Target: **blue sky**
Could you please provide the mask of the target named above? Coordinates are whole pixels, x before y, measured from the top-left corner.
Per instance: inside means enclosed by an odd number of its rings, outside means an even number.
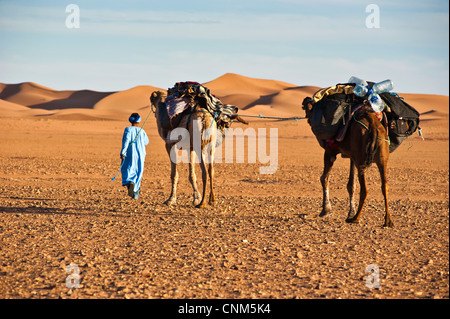
[[[14,83],[32,81],[59,90],[91,89],[101,91],[123,90],[139,85],[151,85],[167,89],[179,81],[207,82],[229,72],[236,73],[251,77],[279,80],[298,85],[328,86],[347,81],[352,75],[372,81],[393,80],[397,92],[410,93],[449,94],[449,6],[447,0],[416,1],[300,0],[239,0],[144,1],[42,0],[0,1],[0,83]],[[80,8],[80,28],[67,28],[65,23],[68,15],[65,10],[71,2]],[[365,12],[368,4],[375,4],[379,7],[380,28],[366,27],[366,19],[372,12]]]

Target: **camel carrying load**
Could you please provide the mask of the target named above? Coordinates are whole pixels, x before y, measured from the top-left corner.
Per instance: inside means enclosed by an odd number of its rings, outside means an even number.
[[[224,104],[216,97],[212,94],[208,88],[196,82],[178,82],[171,88],[167,89],[167,95],[153,106],[157,108],[157,121],[160,125],[163,131],[161,137],[167,139],[167,132],[179,126],[180,121],[184,115],[192,113],[195,108],[210,112],[217,124],[217,129],[223,133],[226,128],[230,127],[233,119],[245,124],[249,124],[237,115],[238,111],[238,107],[233,105]],[[155,99],[157,93],[154,91],[153,98]]]
[[[405,139],[419,129],[419,113],[397,95],[389,92],[393,85],[390,79],[379,83],[366,82],[355,77],[356,81],[337,85],[319,90],[312,97],[306,97],[303,101],[303,108],[311,128],[321,147],[325,150],[324,157],[324,168],[320,180],[322,185],[323,197],[321,216],[329,215],[332,210],[329,195],[329,180],[330,172],[338,154],[350,159],[350,173],[347,188],[349,195],[350,206],[346,222],[351,223],[358,223],[367,195],[365,176],[367,169],[372,163],[376,163],[381,177],[381,189],[384,197],[385,207],[385,219],[384,226],[393,227],[393,222],[389,212],[388,205],[387,168],[389,156]],[[360,186],[360,195],[358,207],[356,208],[354,179],[356,171]],[[388,89],[376,90],[384,85]]]
[[[227,129],[234,120],[245,124],[249,124],[237,115],[239,107],[232,105],[224,104],[209,91],[209,89],[196,82],[177,82],[173,87],[168,89],[167,94],[161,91],[156,91],[151,94],[150,99],[155,115],[159,135],[165,142],[166,149],[171,161],[171,176],[172,188],[170,196],[166,204],[175,205],[177,201],[177,187],[178,179],[177,162],[177,152],[173,151],[175,144],[184,140],[188,144],[189,170],[189,177],[193,190],[193,204],[197,207],[204,207],[206,203],[206,193],[207,179],[209,175],[210,189],[209,204],[214,205],[215,197],[213,189],[214,171],[213,165],[215,150],[222,142]],[[197,187],[196,176],[194,167],[195,155],[197,155],[202,172],[203,194],[200,193]],[[195,150],[195,136],[200,137],[200,149]],[[175,131],[180,132],[180,129],[187,131],[187,136],[181,136],[177,133],[171,134]],[[172,140],[172,135],[177,136],[181,139]]]

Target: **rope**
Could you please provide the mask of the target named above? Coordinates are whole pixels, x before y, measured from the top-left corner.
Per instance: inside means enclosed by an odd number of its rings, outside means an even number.
[[[387,92],[394,96],[402,100],[403,102],[405,99],[403,97],[399,96],[399,94],[395,92]]]
[[[216,110],[214,113],[213,122],[212,120],[210,126],[206,131],[206,135],[209,139],[210,135],[210,130],[214,123],[215,120],[216,122]]]
[[[151,112],[155,114],[156,114],[156,108],[153,104],[152,102],[150,106],[151,108]]]
[[[264,116],[260,114],[258,116],[246,115],[238,115],[241,117],[245,117],[262,118],[271,119],[288,120],[293,120],[306,119],[306,117],[276,117]]]
[[[369,128],[363,123],[355,118],[354,114],[353,116],[353,119],[358,123],[364,127],[365,129],[369,130]],[[379,139],[386,142],[390,145],[390,140],[388,135],[388,140],[382,138],[377,136],[377,139]]]
[[[261,118],[271,119],[288,120],[293,120],[306,119],[306,117],[276,117],[264,116],[260,114],[258,116],[246,115],[241,115],[239,114],[240,117],[244,117]],[[202,112],[207,113],[207,112],[209,113],[211,112],[204,110],[200,109],[196,111],[198,112]]]
[[[379,139],[386,142],[390,145],[390,140],[389,139],[387,140],[377,136],[377,139]]]
[[[355,118],[355,115],[353,115],[353,119],[358,123],[364,127],[365,129],[369,130],[369,128],[363,123]]]
[[[129,144],[125,153],[125,157],[128,151],[129,147],[134,143],[141,132],[147,121],[149,117],[152,112],[152,106],[150,110],[150,111],[137,134],[131,143]],[[126,159],[122,159],[121,164],[119,168],[119,169],[114,177],[112,177],[112,181],[114,181],[120,172],[122,167],[125,160]]]

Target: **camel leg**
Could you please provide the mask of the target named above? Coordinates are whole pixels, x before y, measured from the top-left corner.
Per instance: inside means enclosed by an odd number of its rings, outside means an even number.
[[[193,154],[194,156],[194,151],[192,150],[190,151],[189,170],[189,180],[193,188],[193,196],[194,200],[193,201],[193,205],[196,206],[201,202],[202,197],[199,191],[198,192],[197,182],[197,178],[195,172],[194,159]]]
[[[208,171],[210,186],[209,206],[210,205],[214,205],[215,201],[215,196],[213,187],[214,181],[214,164],[215,146],[218,132],[216,126],[212,126],[213,123],[214,125],[214,121],[215,120],[211,119],[212,123],[211,122],[209,131],[210,130],[212,129],[212,134],[210,135],[210,139],[208,139],[204,149],[205,155],[206,160],[207,158]]]
[[[388,207],[388,195],[387,174],[386,169],[387,165],[387,161],[383,163],[377,163],[378,168],[380,173],[382,185],[381,187],[384,198],[385,204],[385,222],[383,226],[386,227],[391,227],[395,226],[391,218]]]
[[[215,198],[213,187],[214,177],[214,171],[213,162],[211,161],[208,165],[208,169],[210,184],[210,192],[209,203],[210,205],[214,205],[216,199]]]
[[[202,151],[200,161],[200,165],[202,173],[203,190],[203,194],[201,202],[195,207],[200,208],[201,208],[205,207],[206,203],[205,203],[207,180],[207,171],[206,167],[205,158],[203,151],[202,149]]]
[[[365,172],[366,168],[362,168],[358,167],[358,175],[360,186],[360,197],[359,204],[357,212],[354,217],[348,218],[347,217],[346,222],[351,223],[358,223],[365,201],[367,197],[367,190],[365,178]]]
[[[324,158],[324,168],[323,173],[320,179],[322,185],[323,193],[323,201],[322,210],[319,216],[324,216],[331,213],[331,204],[329,198],[329,176],[330,172],[335,160],[336,160],[336,155],[329,152],[325,151]]]
[[[175,163],[171,160],[171,181],[172,185],[171,194],[169,198],[165,203],[165,204],[170,205],[175,205],[176,203],[176,195],[177,189],[178,177],[177,164]],[[171,146],[172,145],[166,144],[166,149],[170,157],[170,152]]]
[[[355,176],[356,167],[352,159],[350,159],[350,172],[349,179],[347,184],[347,188],[349,195],[349,200],[350,206],[348,215],[347,219],[349,219],[354,216],[356,211],[355,208],[355,195],[354,197],[355,191],[355,181],[354,174]]]

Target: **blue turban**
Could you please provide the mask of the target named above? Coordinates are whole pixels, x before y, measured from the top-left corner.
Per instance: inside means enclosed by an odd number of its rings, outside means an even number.
[[[132,123],[139,123],[141,121],[141,117],[137,114],[133,114],[133,115],[129,117],[129,122]]]

